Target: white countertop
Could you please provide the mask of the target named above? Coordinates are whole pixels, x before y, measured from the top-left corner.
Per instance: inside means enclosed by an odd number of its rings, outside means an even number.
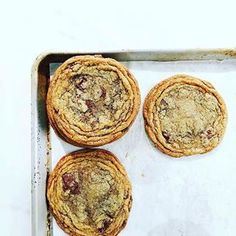
[[[193,2],[185,0],[177,1],[148,1],[130,1],[126,0],[112,1],[81,1],[77,0],[69,1],[50,1],[42,0],[37,2],[28,0],[14,1],[9,0],[1,4],[0,13],[0,84],[1,92],[0,96],[2,101],[0,121],[1,127],[1,150],[0,181],[1,185],[0,206],[1,211],[0,218],[1,231],[0,235],[8,236],[19,235],[26,236],[31,235],[30,228],[31,224],[30,219],[31,160],[30,145],[31,141],[30,132],[30,80],[31,66],[36,56],[42,52],[51,50],[64,51],[103,51],[129,49],[170,49],[236,47],[236,32],[235,28],[236,16],[235,12],[236,4],[235,0],[215,1],[198,0]],[[192,236],[183,233],[182,236]]]

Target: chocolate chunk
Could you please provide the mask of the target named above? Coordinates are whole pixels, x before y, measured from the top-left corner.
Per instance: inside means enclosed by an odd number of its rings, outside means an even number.
[[[94,102],[92,100],[88,99],[89,100],[85,100],[85,103],[89,110],[92,110],[96,108],[96,106]]]
[[[100,86],[101,90],[101,96],[99,97],[104,98],[106,97],[106,89],[104,87]]]
[[[78,182],[75,181],[75,178],[73,174],[69,173],[65,173],[65,175],[64,173],[62,177],[63,185],[63,190],[64,192],[68,190],[70,190],[70,193],[75,194],[80,194],[79,186]]]
[[[86,75],[79,75],[78,77],[78,74],[75,78],[75,84],[76,88],[77,88],[82,91],[84,91],[85,88],[83,86],[84,82],[86,82],[88,78],[88,76]]]
[[[163,99],[162,99],[160,103],[161,105],[166,106],[169,104]]]
[[[111,222],[111,220],[104,220],[103,225],[103,227],[98,229],[100,233],[104,233],[109,226],[110,226]]]
[[[164,138],[165,138],[168,143],[170,139],[170,135],[165,131],[163,131],[162,134]]]
[[[206,132],[207,134],[206,135],[208,139],[211,139],[214,135],[211,130],[207,130]]]

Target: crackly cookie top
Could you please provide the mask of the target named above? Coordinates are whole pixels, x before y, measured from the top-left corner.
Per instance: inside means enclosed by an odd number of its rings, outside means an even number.
[[[131,187],[124,169],[111,153],[101,150],[94,150],[96,151],[79,152],[69,155],[61,160],[51,175],[49,180],[48,191],[48,199],[53,212],[60,225],[64,225],[64,230],[69,233],[74,233],[79,236],[82,235],[107,235],[111,236],[115,235],[125,226],[128,216],[131,204]]]
[[[210,150],[217,145],[220,141],[224,132],[226,124],[226,109],[223,101],[221,97],[209,83],[184,75],[179,75],[162,82],[151,91],[147,99],[146,106],[149,106],[148,110],[152,115],[152,119],[148,121],[147,130],[149,134],[152,133],[154,137],[153,140],[161,150],[174,156],[190,155],[199,153],[203,153]]]
[[[96,142],[101,142],[101,137],[107,139],[107,135],[114,134],[111,138],[115,138],[117,133],[127,129],[134,119],[138,110],[140,97],[136,82],[130,73],[119,63],[114,60],[90,56],[78,56],[66,61],[58,70],[55,74],[50,85],[48,95],[48,108],[52,123],[56,123],[56,127],[65,135],[70,136],[69,138],[76,142],[87,144],[94,141],[96,147]]]

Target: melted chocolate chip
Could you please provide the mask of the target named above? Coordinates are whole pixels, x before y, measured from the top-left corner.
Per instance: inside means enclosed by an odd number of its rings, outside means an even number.
[[[207,130],[206,134],[207,133],[206,135],[208,139],[211,139],[214,135],[211,130]]]
[[[98,229],[100,233],[104,233],[109,226],[110,226],[111,222],[111,220],[104,220],[103,225],[103,227]]]
[[[83,83],[87,81],[88,77],[87,75],[77,75],[75,78],[75,84],[76,88],[77,88],[82,91],[84,91],[85,88],[83,87]]]
[[[75,194],[80,194],[79,186],[78,182],[75,181],[75,179],[74,175],[69,173],[66,173],[62,175],[63,189],[64,192],[68,190],[70,190],[70,193]]]
[[[162,99],[160,103],[161,105],[166,106],[169,104],[163,99]]]
[[[104,98],[106,97],[106,89],[104,87],[100,86],[101,90],[101,96],[99,97]]]
[[[85,103],[89,110],[92,110],[96,108],[96,106],[94,102],[92,100],[88,99],[89,100],[85,100]]]
[[[165,131],[163,131],[162,134],[164,138],[165,138],[168,143],[170,139],[170,135]]]

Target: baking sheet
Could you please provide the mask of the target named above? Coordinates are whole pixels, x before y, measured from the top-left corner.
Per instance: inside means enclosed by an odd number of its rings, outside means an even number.
[[[121,61],[133,73],[139,84],[142,100],[141,107],[137,118],[127,134],[117,141],[101,147],[114,153],[124,165],[127,171],[133,187],[133,204],[127,226],[119,235],[125,236],[213,236],[236,235],[236,203],[235,199],[236,193],[236,158],[234,150],[236,142],[236,60],[229,60],[177,61]],[[213,84],[223,97],[227,105],[229,118],[226,132],[222,143],[210,153],[175,159],[163,154],[153,147],[145,133],[142,114],[142,107],[144,99],[150,89],[157,83],[177,73],[184,73],[207,80]],[[64,155],[79,148],[66,143],[56,136],[54,132],[50,127],[49,142],[51,163],[45,162],[45,170],[49,165],[53,168],[60,158]],[[48,227],[54,236],[66,236],[53,220],[50,224],[54,227]],[[54,71],[59,63],[50,63],[50,76]],[[38,220],[38,228],[45,228],[45,222]],[[44,189],[41,194],[46,194]]]

